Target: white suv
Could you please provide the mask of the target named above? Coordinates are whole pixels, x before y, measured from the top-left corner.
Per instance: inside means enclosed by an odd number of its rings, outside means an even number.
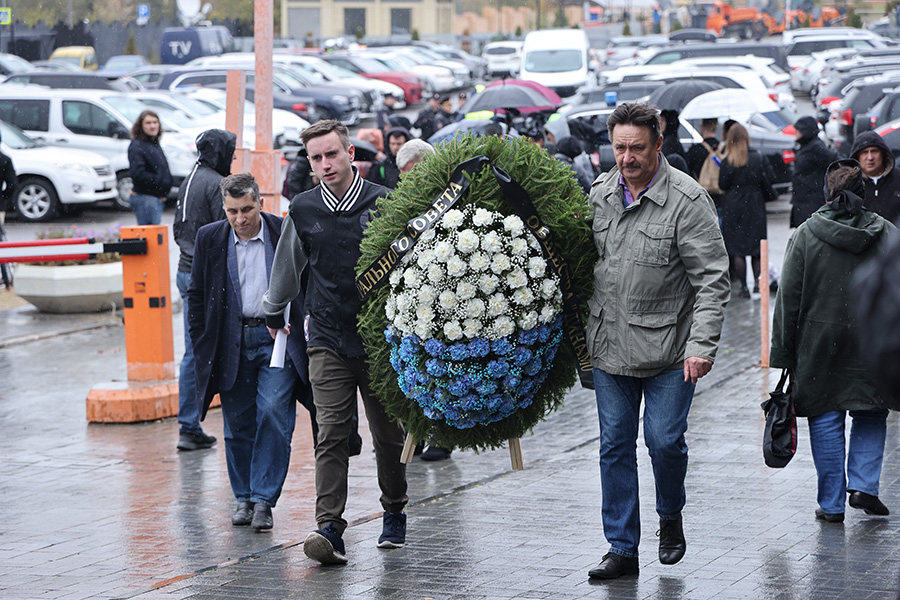
[[[53,219],[64,206],[87,204],[114,199],[116,195],[116,178],[109,161],[96,153],[84,151],[75,153],[58,148],[42,146],[16,127],[0,121],[1,150],[12,159],[18,183],[13,193],[13,204],[20,217],[28,221],[47,221]]]
[[[110,104],[108,98],[121,98],[125,101],[137,102],[123,94],[108,90],[74,89],[51,89],[41,86],[0,85],[0,119],[17,126],[39,142],[51,146],[96,152],[108,160],[116,174],[118,193],[115,197],[117,206],[129,210],[129,199],[132,185],[127,154],[132,123],[122,113]],[[162,136],[161,145],[168,161],[175,189],[189,173],[198,157],[191,137],[170,132]]]

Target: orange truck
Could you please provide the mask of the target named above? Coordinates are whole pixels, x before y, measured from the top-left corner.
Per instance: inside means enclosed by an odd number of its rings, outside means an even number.
[[[809,13],[802,10],[780,11],[773,16],[754,7],[734,7],[718,0],[711,3],[700,4],[706,12],[706,28],[715,31],[721,36],[732,36],[748,39],[759,33],[771,35],[781,33],[787,28],[794,29],[808,24],[811,27],[825,27],[843,24],[843,16],[833,7],[818,7]]]

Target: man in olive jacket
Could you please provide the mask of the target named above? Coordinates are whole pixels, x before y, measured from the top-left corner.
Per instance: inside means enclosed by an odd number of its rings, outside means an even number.
[[[696,382],[712,369],[730,292],[727,256],[711,197],[692,178],[671,166],[660,153],[662,145],[658,112],[648,104],[628,103],[618,106],[608,119],[617,166],[594,183],[590,198],[593,209],[593,236],[598,252],[586,339],[592,360],[601,434],[600,458],[603,528],[611,549],[588,575],[592,578],[607,579],[637,574],[640,530],[636,445],[642,395],[645,402],[643,424],[656,484],[660,563],[673,565],[682,559],[686,549],[681,512],[684,506],[687,451],[684,435]]]

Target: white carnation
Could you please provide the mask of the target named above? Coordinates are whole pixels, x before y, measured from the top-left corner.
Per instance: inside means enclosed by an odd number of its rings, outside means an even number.
[[[503,243],[501,238],[495,231],[491,231],[484,235],[481,241],[481,247],[490,254],[496,254],[503,251]]]
[[[541,248],[540,242],[538,241],[536,237],[532,235],[533,236],[527,236],[528,243],[529,247],[535,250],[540,250]]]
[[[494,222],[494,217],[495,213],[482,208],[477,208],[473,217],[473,223],[477,226],[485,226],[489,225]]]
[[[462,277],[467,271],[467,265],[459,256],[455,255],[447,261],[447,272],[449,276],[456,277]]]
[[[506,282],[509,287],[513,289],[521,288],[527,284],[528,280],[525,272],[521,269],[516,269],[506,275]]]
[[[491,262],[491,270],[497,274],[501,274],[505,271],[510,268],[511,264],[509,257],[503,254],[495,254]]]
[[[485,295],[493,294],[499,284],[499,279],[496,275],[485,274],[480,276],[478,282],[479,290]]]
[[[530,289],[526,287],[520,287],[515,290],[512,296],[513,302],[521,306],[529,306],[534,300],[534,295]]]
[[[488,316],[493,317],[506,313],[508,309],[508,303],[506,299],[503,295],[498,293],[491,296],[488,302]]]
[[[440,265],[435,263],[430,265],[427,270],[428,279],[433,283],[441,282],[444,278],[444,270]]]
[[[429,321],[417,321],[417,322],[414,328],[414,333],[420,338],[424,340],[433,337],[434,328],[433,327],[433,323]]]
[[[485,253],[481,252],[475,252],[470,258],[470,262],[469,267],[475,272],[479,272],[483,271],[489,267],[490,261],[488,257]]]
[[[396,287],[400,282],[403,275],[399,269],[394,269],[391,273],[389,277],[389,283],[392,287]]]
[[[428,242],[434,239],[436,235],[435,229],[432,227],[427,230],[419,236],[419,243]]]
[[[433,250],[429,249],[425,249],[418,254],[416,261],[416,263],[420,269],[427,269],[435,260],[434,254]]]
[[[463,330],[466,337],[470,339],[475,338],[479,336],[482,330],[482,326],[480,321],[476,319],[466,319],[463,323]]]
[[[528,251],[528,246],[527,241],[523,238],[514,238],[510,243],[510,250],[513,255],[518,256],[524,256]]]
[[[409,292],[404,293],[396,295],[396,307],[398,311],[403,313],[407,312],[411,310],[411,296]]]
[[[553,306],[549,305],[544,305],[538,317],[539,322],[543,324],[550,323],[555,319],[557,312]]]
[[[445,213],[445,214],[442,218],[441,223],[444,229],[449,230],[457,229],[463,222],[464,216],[460,210],[452,209]]]
[[[431,285],[423,285],[418,291],[418,298],[421,303],[428,304],[433,304],[435,299],[436,292],[435,288]]]
[[[528,330],[532,329],[537,326],[538,322],[538,314],[533,311],[529,311],[522,316],[519,321],[519,326],[523,329]]]
[[[468,281],[461,281],[458,285],[456,291],[457,295],[460,300],[467,300],[474,297],[477,291],[477,287],[472,283]]]
[[[457,244],[457,248],[461,252],[468,254],[477,250],[480,242],[478,234],[471,229],[467,229],[460,232]]]
[[[533,279],[542,278],[546,269],[546,261],[541,257],[531,257],[528,262],[529,276]]]
[[[403,276],[404,283],[407,288],[416,288],[420,287],[421,283],[421,273],[419,270],[410,268],[404,271]]]
[[[485,313],[485,302],[479,298],[475,298],[467,301],[465,308],[467,316],[471,318],[479,318]]]
[[[541,285],[541,296],[546,299],[552,298],[556,292],[558,288],[556,282],[548,278],[543,281]]]
[[[461,338],[463,334],[463,329],[459,322],[454,320],[446,322],[443,327],[443,332],[445,336],[449,341],[453,341],[457,340]]]
[[[396,299],[394,295],[389,295],[389,296],[385,303],[385,314],[388,320],[393,321],[396,315],[397,310]]]
[[[456,295],[453,291],[445,290],[439,295],[438,301],[441,307],[445,310],[451,310],[456,307],[458,300]]]
[[[515,332],[515,325],[511,318],[507,316],[499,316],[493,323],[493,327],[492,327],[494,334],[498,337],[505,337]]]
[[[420,304],[420,305],[416,307],[416,316],[419,321],[424,321],[431,322],[434,318],[434,312],[431,306],[429,305]]]
[[[452,245],[446,241],[440,241],[435,245],[434,253],[436,260],[440,262],[445,262],[453,256],[455,256],[455,251]]]
[[[520,236],[524,231],[524,224],[520,217],[516,215],[510,215],[503,219],[504,229],[516,237]]]

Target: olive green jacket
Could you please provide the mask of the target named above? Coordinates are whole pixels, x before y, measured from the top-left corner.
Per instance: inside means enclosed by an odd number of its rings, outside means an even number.
[[[866,208],[855,216],[825,204],[793,233],[787,245],[774,311],[770,361],[771,366],[792,369],[793,380],[792,397],[796,415],[810,417],[837,410],[900,409],[899,405],[882,393],[867,369],[865,353],[857,341],[856,325],[849,307],[849,290],[853,271],[869,258],[882,251],[895,228],[891,223]]]
[[[681,368],[686,357],[698,357],[714,361],[730,291],[727,256],[713,203],[707,192],[688,176],[673,168],[662,156],[660,168],[648,191],[626,209],[623,204],[624,196],[617,167],[602,176],[593,184],[590,198],[593,210],[593,236],[599,255],[594,272],[594,292],[589,302],[590,314],[587,331],[587,340],[593,366],[615,375],[649,377],[669,369]]]

